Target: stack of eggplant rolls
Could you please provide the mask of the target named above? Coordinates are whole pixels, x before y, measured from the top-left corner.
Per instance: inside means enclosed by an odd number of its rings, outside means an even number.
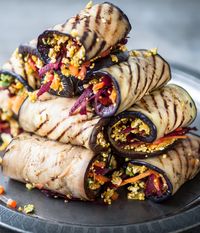
[[[172,83],[168,84],[171,79],[170,65],[158,54],[156,49],[147,50],[141,49],[128,51],[126,45],[131,26],[127,16],[116,6],[107,2],[94,5],[90,3],[80,13],[65,22],[43,32],[38,37],[27,44],[19,46],[14,52],[8,62],[3,65],[0,71],[0,112],[1,150],[4,150],[2,169],[4,175],[39,189],[50,196],[59,196],[65,199],[76,200],[100,201],[110,204],[119,198],[119,191],[124,189],[128,199],[141,200],[149,199],[155,202],[161,202],[174,195],[181,186],[196,175],[200,168],[200,137],[192,133],[196,128],[189,127],[196,117],[197,111],[194,101],[185,89]]]

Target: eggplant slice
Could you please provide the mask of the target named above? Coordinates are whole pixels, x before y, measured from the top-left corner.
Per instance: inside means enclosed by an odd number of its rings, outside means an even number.
[[[84,81],[78,79],[73,76],[66,77],[60,70],[54,70],[53,72],[54,78],[48,92],[53,95],[70,98],[80,95],[81,95],[84,90],[84,87],[83,87],[86,82],[82,82]],[[88,67],[87,74],[88,78],[90,74],[100,69],[112,66],[113,65],[120,62],[127,61],[128,59],[128,52],[124,52],[118,51],[102,59],[97,59],[89,69]],[[42,78],[42,84],[45,84],[45,79],[49,76],[44,75]],[[49,64],[45,67],[47,67],[52,64]],[[56,87],[54,88],[50,88],[54,86]],[[56,82],[58,83],[60,84],[56,84]],[[114,61],[113,59],[114,56]],[[52,75],[52,70],[51,73]]]
[[[65,48],[67,45],[67,49],[78,47],[80,54],[76,54],[73,56],[80,60],[80,62],[90,61],[92,59],[98,58],[102,53],[115,46],[125,38],[131,29],[131,26],[127,17],[119,8],[110,3],[105,2],[101,4],[97,4],[91,7],[86,8],[74,17],[73,17],[66,21],[66,23],[57,25],[53,27],[53,29],[44,31],[39,37],[37,46],[38,50],[46,63],[53,63],[57,60],[60,55],[62,55],[62,59],[65,58],[72,59],[72,54],[66,57],[66,53]],[[69,64],[68,62],[65,64]]]
[[[41,84],[41,81],[39,75],[39,70],[44,64],[44,63],[36,47],[37,41],[35,40],[31,40],[28,45],[20,45],[14,52],[11,56],[8,62],[4,64],[2,68],[7,71],[12,73],[15,74],[16,78],[20,78],[23,80],[19,82],[25,81],[31,89],[29,87],[28,91],[31,91],[39,88]]]
[[[142,200],[147,198],[155,202],[161,202],[167,199],[176,193],[181,186],[187,181],[192,179],[196,176],[200,169],[200,136],[188,135],[188,138],[180,141],[174,148],[169,150],[163,154],[157,157],[138,160],[129,160],[124,166],[124,171],[126,175],[126,180],[122,182],[122,185],[127,185],[129,190],[128,197],[130,199],[137,199]],[[145,177],[141,179],[136,179],[137,175]],[[133,178],[133,182],[128,178]]]
[[[43,81],[44,83],[52,82],[50,93],[65,97],[73,97],[77,95],[77,88],[79,81],[77,80],[83,80],[86,76],[86,74],[101,67],[108,67],[114,63],[110,63],[108,56],[112,53],[112,57],[117,57],[114,62],[116,63],[120,61],[124,61],[124,55],[121,56],[121,51],[124,51],[124,43],[128,42],[125,38],[131,29],[131,26],[126,15],[118,8],[112,4],[107,2],[87,7],[74,17],[70,18],[66,23],[57,25],[51,30],[44,31],[38,38],[37,48],[46,64],[43,68],[42,74],[44,74]],[[107,62],[100,62],[104,57],[107,58]],[[69,90],[66,90],[65,86],[69,86]],[[54,70],[53,77],[52,76],[52,70]],[[119,57],[115,55],[119,53]]]
[[[13,72],[14,71],[5,70],[1,69],[3,70],[0,70],[0,85],[4,90],[4,88],[8,88],[11,83],[15,83],[17,79],[18,83],[19,82],[25,87],[27,91],[33,91],[32,87],[30,86],[29,85],[25,79],[24,81],[24,78],[18,74]],[[6,84],[3,84],[4,80],[2,80],[2,75],[5,79],[6,76],[8,80],[6,80]],[[1,85],[2,84],[4,85]]]
[[[86,79],[87,85],[85,85],[86,91],[87,93],[89,88],[90,92],[88,97],[84,92],[80,98],[85,95],[85,101],[94,107],[96,114],[102,117],[112,116],[116,114],[124,111],[131,107],[134,103],[142,98],[146,94],[147,94],[155,89],[162,87],[165,84],[171,79],[171,74],[169,64],[159,55],[155,51],[139,50],[136,51],[131,51],[129,56],[128,61],[122,62],[118,64],[105,68],[99,70],[95,72],[91,72]],[[71,115],[77,112],[78,107],[81,107],[76,105],[71,110]]]
[[[92,165],[94,167],[97,162],[105,163],[107,159],[99,154],[96,154],[90,150],[79,146],[74,146],[70,144],[64,144],[57,142],[48,140],[48,139],[26,133],[22,133],[11,142],[7,148],[3,157],[2,167],[4,175],[5,175],[15,180],[25,183],[31,183],[32,185],[41,189],[48,190],[61,195],[67,199],[95,200],[104,184],[95,182],[96,187],[90,185],[93,182],[91,173],[94,168],[91,170]]]
[[[97,70],[101,68],[110,66],[121,61],[127,60],[127,56],[124,56],[123,52],[125,49],[125,45],[127,41],[126,37],[131,29],[131,26],[126,15],[117,7],[110,3],[105,2],[105,3],[94,5],[93,7],[88,6],[78,14],[68,20],[63,24],[56,25],[50,30],[44,31],[38,38],[37,48],[43,59],[47,65],[43,67],[42,72],[44,75],[43,80],[44,84],[49,82],[50,79],[53,83],[49,93],[64,97],[73,97],[77,95],[77,86],[78,80],[82,80],[87,76],[85,75],[93,70]],[[56,77],[52,78],[52,70],[54,70],[53,75]],[[110,59],[110,54],[113,59]]]
[[[18,117],[20,126],[26,131],[34,133],[40,136],[44,137],[64,143],[70,143],[74,145],[82,146],[95,151],[98,151],[109,148],[109,144],[104,134],[105,127],[109,119],[101,119],[90,111],[87,115],[79,115],[69,116],[69,111],[77,99],[71,98],[70,99],[54,96],[46,93],[39,97],[35,102],[31,102],[28,97],[22,105]]]
[[[197,110],[194,102],[190,95],[183,88],[173,84],[165,86],[158,90],[156,90],[150,94],[145,96],[126,111],[119,114],[111,119],[111,122],[108,127],[108,137],[111,144],[116,153],[120,156],[135,158],[143,158],[146,156],[154,156],[162,153],[172,145],[179,139],[185,137],[184,134],[191,128],[185,128],[193,122],[197,114]]]

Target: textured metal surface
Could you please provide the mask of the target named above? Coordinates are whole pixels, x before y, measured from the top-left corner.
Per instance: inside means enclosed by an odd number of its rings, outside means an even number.
[[[54,200],[47,198],[37,190],[28,191],[23,184],[14,181],[10,181],[1,175],[1,183],[5,186],[8,196],[17,200],[19,204],[33,203],[36,208],[36,212],[34,216],[28,216],[9,209],[1,204],[0,209],[0,218],[1,224],[7,225],[7,227],[13,227],[22,231],[35,232],[49,232],[90,233],[127,233],[134,232],[138,233],[149,232],[173,232],[192,227],[198,225],[200,221],[200,173],[196,178],[184,185],[173,198],[162,204],[155,204],[149,201],[128,201],[124,196],[110,206],[106,206],[93,203],[77,202],[63,203],[63,200]],[[200,108],[199,92],[200,82],[200,74],[193,73],[193,75],[177,69],[173,69],[173,80],[170,82],[180,84],[188,90],[197,103],[198,110]],[[200,120],[199,115],[193,125],[199,126]]]

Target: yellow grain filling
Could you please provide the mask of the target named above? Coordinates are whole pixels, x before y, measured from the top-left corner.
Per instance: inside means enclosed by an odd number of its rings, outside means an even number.
[[[128,187],[127,188],[128,191],[127,198],[133,200],[145,200],[145,195],[146,183],[145,181],[148,176],[147,177],[140,179],[133,183],[130,183]],[[129,163],[125,171],[126,175],[130,176],[131,177],[136,177],[146,172],[148,172],[148,168],[146,166],[142,165],[136,165]],[[154,171],[156,176],[153,181],[154,183],[154,187],[160,189],[158,182],[159,182],[159,179],[161,179],[160,182],[162,182],[162,186],[161,188],[162,193],[165,193],[167,191],[168,187],[168,186],[165,179],[162,174],[157,173],[157,172]]]
[[[51,89],[55,91],[58,91],[58,93],[64,90],[64,87],[60,77],[56,72],[53,72],[53,75],[51,71],[48,71],[45,75],[44,77],[43,84],[48,83],[46,82],[52,81],[51,85],[50,86]]]
[[[79,43],[79,40],[77,36],[77,32],[75,30],[71,30],[71,35],[76,38],[76,41],[70,37],[65,35],[61,35],[53,34],[52,38],[43,39],[44,44],[46,44],[50,46],[49,52],[48,55],[50,59],[51,63],[55,63],[57,60],[59,56],[61,50],[66,49],[66,52],[62,58],[61,63],[62,63],[61,70],[62,71],[64,71],[66,76],[69,76],[68,71],[69,71],[67,66],[72,65],[75,67],[79,68],[85,59],[85,50],[83,46]]]
[[[126,150],[133,150],[136,152],[145,152],[150,153],[156,151],[161,151],[165,149],[168,146],[174,143],[177,139],[175,138],[163,138],[163,140],[158,143],[156,143],[156,141],[152,143],[145,143],[140,141],[135,138],[129,141],[127,141],[127,136],[131,133],[136,134],[140,134],[141,132],[143,136],[148,135],[150,134],[150,130],[148,126],[144,122],[137,118],[133,119],[129,118],[123,118],[115,124],[112,128],[111,137],[116,143],[120,143],[120,147]],[[126,132],[127,127],[131,127],[133,129],[127,133]]]
[[[2,133],[1,136],[2,143],[0,147],[0,151],[4,150],[12,139],[12,136],[16,137],[19,133],[20,129],[18,122],[13,118],[14,113],[16,116],[23,101],[26,97],[27,93],[23,85],[18,81],[16,79],[14,80],[12,76],[5,74],[1,74],[0,77],[0,86],[4,88],[5,89],[7,89],[12,96],[10,96],[7,102],[3,107],[1,105],[0,112],[0,122],[4,122],[4,124],[8,124],[6,128],[10,129],[10,134],[6,133]]]
[[[127,142],[127,138],[128,134],[132,133],[135,134],[139,134],[148,135],[150,134],[150,130],[147,124],[146,124],[141,120],[138,118],[133,119],[131,118],[122,118],[116,123],[112,126],[112,130],[111,137],[113,139],[117,142]],[[125,130],[129,127],[131,127],[131,131],[127,133]]]

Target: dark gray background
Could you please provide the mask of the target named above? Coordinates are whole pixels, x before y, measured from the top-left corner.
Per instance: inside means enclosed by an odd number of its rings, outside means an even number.
[[[129,48],[147,48],[158,47],[159,51],[167,60],[185,65],[200,71],[200,0],[110,0],[114,3],[121,7],[127,14],[132,24],[133,28],[130,35]],[[0,0],[0,65],[8,59],[12,51],[21,43],[28,41],[36,36],[44,30],[53,25],[64,21],[69,17],[73,15],[86,5],[89,0],[35,0],[31,1],[27,0]],[[96,3],[101,1],[93,1]]]

